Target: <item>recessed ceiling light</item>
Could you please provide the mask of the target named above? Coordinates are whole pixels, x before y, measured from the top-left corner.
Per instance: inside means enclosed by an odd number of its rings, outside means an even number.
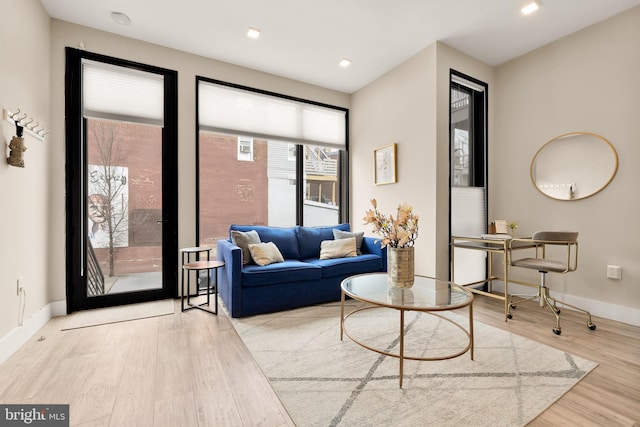
[[[351,60],[344,58],[339,62],[339,66],[345,68],[349,67],[351,64]]]
[[[522,6],[521,12],[525,15],[531,14],[532,13],[539,9],[539,5],[537,1],[531,1],[533,2],[529,3],[523,7]]]
[[[116,24],[123,25],[127,25],[131,24],[131,20],[128,16],[121,12],[111,12],[111,19],[113,19]]]
[[[249,28],[248,33],[247,31],[247,36],[254,39],[258,39],[260,35],[260,30],[255,28]]]

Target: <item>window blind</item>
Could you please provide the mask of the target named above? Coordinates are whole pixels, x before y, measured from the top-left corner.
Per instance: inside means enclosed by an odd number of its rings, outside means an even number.
[[[142,71],[124,67],[87,60],[82,61],[82,100],[83,116],[88,117],[136,122],[164,126],[164,80],[162,75]]]
[[[484,92],[485,89],[484,86],[477,84],[458,75],[452,73],[451,78],[451,82],[456,83],[474,90],[480,92]]]
[[[473,236],[478,237],[486,232],[487,215],[485,187],[459,187],[453,186],[451,190],[451,236]],[[455,251],[454,265],[455,269],[454,276],[457,283],[470,283],[482,280],[486,277],[486,255],[485,251],[467,250]]]
[[[249,135],[254,137],[280,141],[333,147],[346,149],[346,111],[307,103],[276,96],[199,80],[198,93],[199,126],[203,130],[238,135]]]

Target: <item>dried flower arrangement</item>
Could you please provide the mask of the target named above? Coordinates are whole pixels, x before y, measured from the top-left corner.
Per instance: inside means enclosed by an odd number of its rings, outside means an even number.
[[[364,218],[364,224],[372,224],[374,233],[382,236],[381,245],[383,248],[387,246],[397,248],[413,247],[418,235],[418,224],[419,216],[414,213],[412,207],[405,204],[398,205],[396,219],[391,215],[387,216],[378,211],[376,199],[370,199],[374,209],[367,210]]]

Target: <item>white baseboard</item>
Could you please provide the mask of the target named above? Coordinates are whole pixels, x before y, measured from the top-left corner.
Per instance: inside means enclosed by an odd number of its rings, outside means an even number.
[[[551,296],[555,297],[560,301],[564,301],[568,303],[582,308],[588,311],[594,316],[600,317],[636,326],[640,326],[640,309],[622,306],[570,295],[565,295],[550,291]],[[510,283],[509,288],[510,294],[518,293],[535,295],[535,288]],[[503,282],[495,281],[493,285],[493,289],[498,292],[504,292]]]
[[[6,335],[0,339],[0,364],[3,363],[24,344],[41,328],[53,317],[66,315],[66,301],[57,301],[48,304],[24,321],[23,325],[15,328]]]
[[[63,316],[67,315],[67,306],[66,301],[62,300],[63,301],[55,301],[49,304],[51,307],[51,313],[52,317],[56,317]]]

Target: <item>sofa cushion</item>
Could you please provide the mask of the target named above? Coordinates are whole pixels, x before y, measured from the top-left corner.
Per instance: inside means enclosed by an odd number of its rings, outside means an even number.
[[[255,230],[252,230],[245,232],[234,230],[231,231],[231,242],[241,248],[242,252],[242,261],[243,265],[245,265],[253,262],[251,254],[249,250],[249,244],[255,244],[260,243],[260,238],[258,234]]]
[[[321,245],[319,259],[330,259],[357,256],[356,249],[356,241],[355,237],[350,237],[352,238],[333,240],[326,240],[321,242]]]
[[[382,267],[382,261],[379,256],[370,254],[364,254],[356,257],[339,258],[323,260],[317,259],[309,259],[304,261],[322,268],[322,278],[340,276],[346,276],[371,272],[380,271]]]
[[[285,260],[284,262],[271,264],[265,266],[249,265],[243,268],[243,281],[242,285],[247,287],[256,286],[262,286],[286,283],[289,282],[298,282],[306,280],[318,280],[322,278],[322,270],[319,266],[297,260]]]
[[[284,260],[282,255],[275,244],[272,242],[268,242],[266,243],[250,244],[248,245],[251,256],[254,262],[259,266],[263,266],[275,263],[283,262]]]
[[[338,229],[334,229],[333,232],[334,239],[344,239],[352,237],[355,237],[356,245],[356,249],[357,255],[362,255],[361,248],[364,236],[364,232],[353,232],[345,231]]]
[[[305,227],[303,226],[297,227],[297,234],[299,249],[300,259],[319,258],[321,242],[327,240],[333,240],[333,230],[338,229],[344,231],[350,231],[350,224],[345,223],[334,226]]]
[[[300,259],[298,248],[298,244],[296,232],[296,227],[277,227],[254,225],[234,225],[236,224],[230,226],[230,230],[247,231],[254,230],[258,233],[261,242],[272,242],[276,245],[283,256],[284,259]]]

